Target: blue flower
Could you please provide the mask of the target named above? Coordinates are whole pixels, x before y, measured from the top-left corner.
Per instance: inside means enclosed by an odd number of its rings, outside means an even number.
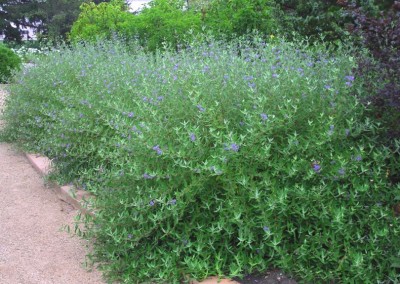
[[[190,139],[193,143],[196,139],[196,137],[194,133],[190,133]]]
[[[355,158],[356,161],[361,161],[362,159],[363,158],[359,155],[358,154]]]
[[[146,173],[144,173],[143,176],[144,179],[153,179],[155,176],[150,175]]]
[[[142,132],[135,126],[133,126],[131,130],[137,134],[141,134]]]
[[[201,104],[197,105],[197,109],[198,108],[200,112],[204,112],[206,110],[200,105]]]
[[[150,206],[154,206],[155,205],[155,201],[153,200],[152,199],[149,203]]]
[[[256,84],[253,82],[249,82],[248,85],[251,89],[255,89],[256,88]]]
[[[263,113],[261,114],[260,115],[262,120],[265,121],[268,119],[268,115],[264,113]]]
[[[263,229],[265,232],[270,232],[270,228],[268,226],[264,226]]]
[[[330,125],[329,132],[328,130],[328,135],[332,135],[334,131],[334,125]]]
[[[128,114],[128,118],[129,116],[130,118],[134,116],[134,113],[133,112],[129,112]]]
[[[176,199],[173,199],[169,201],[168,204],[171,205],[176,205],[176,201],[177,203]]]
[[[157,145],[152,148],[152,149],[157,152],[158,155],[161,155],[163,153],[162,150],[161,150],[159,145]]]
[[[317,163],[314,163],[313,166],[313,170],[317,173],[321,170],[321,166]]]
[[[235,151],[233,152],[238,152],[240,147],[236,143],[232,143],[230,146],[230,150]]]
[[[345,169],[341,168],[338,170],[338,172],[340,175],[344,175],[345,173]]]
[[[351,75],[347,76],[345,76],[345,79],[350,82],[354,81],[355,77]]]
[[[132,237],[132,234],[128,234],[128,239],[132,239],[133,235]]]

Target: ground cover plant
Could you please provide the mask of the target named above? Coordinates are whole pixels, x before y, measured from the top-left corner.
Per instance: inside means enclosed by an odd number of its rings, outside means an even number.
[[[177,52],[167,51],[148,54],[130,44],[130,51],[116,40],[80,45],[50,54],[20,76],[20,82],[12,87],[4,117],[8,124],[2,135],[29,150],[44,154],[53,159],[58,177],[63,182],[73,182],[97,195],[93,205],[97,217],[86,216],[81,219],[85,227],[84,237],[94,242],[91,259],[99,264],[110,282],[139,283],[174,283],[214,275],[238,276],[270,267],[278,267],[302,281],[310,283],[391,283],[399,281],[399,225],[393,209],[397,202],[399,189],[388,181],[387,164],[391,157],[390,152],[375,140],[379,126],[365,116],[366,108],[353,94],[353,88],[359,88],[359,79],[352,74],[356,63],[346,47],[332,52],[326,47],[299,42],[295,44],[277,40],[267,44],[257,37],[252,40],[243,39],[227,43],[210,40],[205,43],[191,44]]]

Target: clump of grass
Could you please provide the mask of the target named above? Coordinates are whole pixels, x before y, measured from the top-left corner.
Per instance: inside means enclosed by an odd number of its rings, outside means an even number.
[[[249,41],[242,39],[231,43],[215,42],[194,44],[178,53],[170,52],[147,54],[130,46],[131,52],[117,42],[78,45],[47,56],[30,69],[12,89],[5,115],[7,122],[6,134],[9,140],[18,142],[27,149],[47,155],[55,162],[58,178],[64,182],[75,182],[95,194],[96,217],[86,216],[83,220],[87,230],[84,236],[94,242],[93,261],[98,262],[110,281],[179,283],[187,277],[204,278],[210,275],[240,276],[246,273],[263,270],[271,266],[278,267],[304,281],[326,283],[330,281],[363,283],[398,281],[399,277],[395,262],[399,252],[399,224],[392,212],[399,189],[391,185],[386,176],[386,163],[390,152],[376,144],[375,136],[378,126],[364,117],[365,108],[350,93],[358,84],[352,73],[354,64],[348,50],[327,51],[325,46],[310,47],[303,43],[292,44],[282,41],[268,44],[256,39]]]

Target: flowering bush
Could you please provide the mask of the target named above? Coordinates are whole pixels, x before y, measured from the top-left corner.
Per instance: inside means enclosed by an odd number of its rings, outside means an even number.
[[[12,89],[5,115],[7,126],[4,133],[7,138],[53,159],[58,177],[65,182],[73,182],[95,194],[97,198],[91,205],[96,209],[96,217],[86,216],[81,219],[85,225],[84,236],[94,242],[91,258],[98,262],[110,281],[178,283],[189,278],[204,278],[210,275],[238,276],[270,267],[278,267],[305,282],[326,283],[331,281],[363,283],[399,281],[398,264],[400,241],[398,237],[400,227],[392,211],[400,189],[389,183],[386,173],[389,153],[385,148],[376,146],[377,125],[364,118],[364,108],[351,93],[358,80],[352,73],[354,62],[346,49],[329,52],[325,46],[309,46],[276,41],[272,46],[254,38],[253,41],[195,43],[178,53],[166,51],[162,53],[146,54],[137,47],[132,55],[119,42],[87,44],[49,55],[28,71]]]

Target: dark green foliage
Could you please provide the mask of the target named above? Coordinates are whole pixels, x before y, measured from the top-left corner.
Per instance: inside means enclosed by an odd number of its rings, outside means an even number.
[[[40,36],[42,41],[52,41],[65,40],[67,34],[78,17],[79,13],[79,9],[80,5],[85,1],[82,0],[53,0],[49,1],[44,1],[39,5],[37,13],[40,15],[42,23],[38,26],[38,30],[41,34]]]
[[[358,83],[351,72],[355,66],[351,56],[352,50],[342,49],[330,54],[325,46],[306,46],[299,42],[292,44],[280,41],[271,46],[257,39],[253,41],[192,43],[190,48],[174,52],[143,53],[139,47],[133,46],[134,54],[129,54],[126,47],[115,41],[68,48],[44,58],[14,86],[5,111],[6,136],[28,148],[52,158],[60,179],[73,182],[93,192],[97,198],[92,204],[97,217],[85,219],[86,237],[94,242],[93,259],[98,262],[110,281],[129,283],[177,283],[190,277],[203,278],[209,275],[235,276],[254,271],[264,271],[268,266],[278,267],[307,283],[397,283],[400,279],[398,271],[400,239],[400,225],[391,209],[398,201],[400,188],[393,186],[387,178],[387,162],[392,158],[390,152],[380,145],[376,134],[380,128],[365,117],[365,108],[352,94]],[[394,162],[394,170],[399,170],[399,164]]]
[[[5,82],[11,77],[13,70],[17,70],[20,68],[21,64],[21,60],[12,50],[1,44],[0,45],[0,83],[4,83]]]
[[[312,40],[321,40],[322,37],[326,41],[334,42],[337,40],[344,40],[348,38],[348,28],[352,26],[352,17],[347,12],[346,7],[355,3],[362,8],[365,12],[371,15],[377,15],[382,10],[387,10],[394,1],[390,0],[386,1],[362,0],[358,1],[342,0],[326,0],[322,1],[318,0],[275,0],[275,15],[280,25],[280,29],[279,34],[291,37],[293,32],[299,35],[308,37]]]
[[[267,0],[234,0],[230,1],[216,0],[203,8],[202,13],[203,22],[208,29],[214,32],[216,36],[222,35],[229,38],[233,38],[247,34],[256,30],[261,33],[270,35],[271,34],[276,34],[276,30],[277,26],[273,17],[271,1]]]
[[[275,14],[281,26],[280,34],[284,34],[290,37],[292,32],[295,32],[300,35],[310,37],[314,40],[318,40],[322,37],[329,41],[334,41],[342,38],[346,35],[343,27],[347,17],[342,12],[342,7],[336,3],[339,1],[333,0],[324,1],[316,0],[309,1],[307,0],[275,0],[276,7]]]

